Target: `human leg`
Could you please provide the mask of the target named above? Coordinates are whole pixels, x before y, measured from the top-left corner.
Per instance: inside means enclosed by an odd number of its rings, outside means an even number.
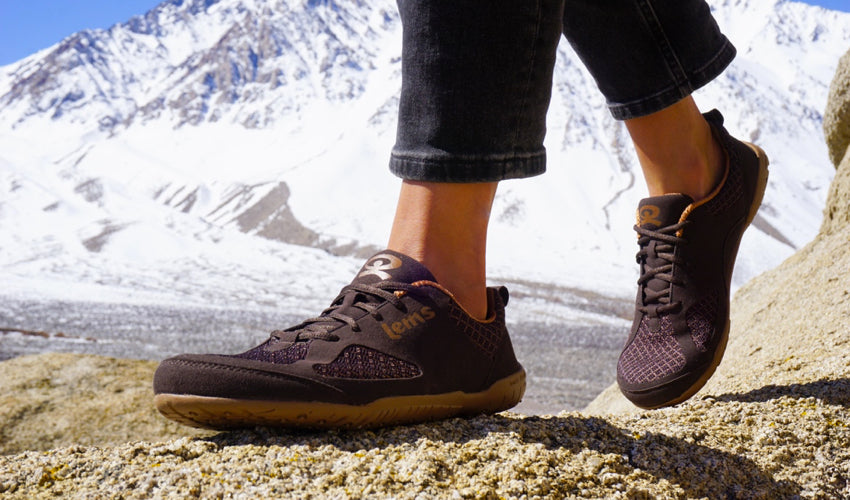
[[[715,111],[705,114],[724,156],[722,178],[707,195],[697,200],[686,194],[671,193],[645,198],[639,202],[636,230],[640,249],[637,256],[640,267],[635,317],[629,337],[618,362],[618,382],[624,395],[641,408],[653,408],[677,404],[689,398],[702,388],[722,360],[730,331],[729,304],[732,271],[742,235],[755,216],[765,191],[768,173],[768,158],[759,147],[736,140],[724,129],[721,113]]]
[[[704,0],[566,0],[563,21],[564,35],[589,70],[605,98],[612,116],[619,120],[627,120],[658,112],[678,102],[717,77],[735,57],[735,48],[721,32],[711,14],[710,9]]]
[[[545,151],[543,143],[555,55],[561,31],[562,0],[513,1],[441,0],[397,0],[403,25],[402,76],[397,135],[390,161],[390,170],[403,179],[427,182],[468,183],[492,182],[541,174],[545,169]]]
[[[691,92],[714,79],[733,59],[736,50],[718,28],[704,0],[567,0],[564,14],[564,33],[595,78],[615,118],[624,120],[634,144],[650,195],[680,192],[700,200],[716,186],[722,173],[722,154],[710,128],[691,97]]]
[[[696,200],[702,200],[716,187],[722,178],[725,157],[720,145],[714,137],[710,126],[698,109],[692,97],[688,96],[676,103],[652,114],[630,119],[625,121],[637,153],[650,196],[655,196],[672,193],[686,194]]]
[[[397,140],[391,159],[391,170],[404,179],[388,248],[402,251],[426,264],[473,317],[482,318],[486,315],[485,272],[486,230],[497,181],[540,174],[545,168],[544,133],[555,53],[560,34],[562,0],[477,2],[446,0],[419,2],[400,0],[399,7],[405,30],[402,59],[403,77]]]
[[[397,140],[391,159],[391,170],[404,179],[388,247],[404,252],[426,264],[473,317],[482,318],[486,315],[485,274],[486,230],[497,181],[540,174],[545,168],[544,134],[556,45],[560,36],[561,0],[534,2],[477,2],[445,0],[418,2],[401,0],[398,4],[405,30],[402,60],[403,77]]]
[[[703,0],[568,0],[564,18],[564,32],[594,76],[615,118],[626,120],[651,196],[639,202],[637,226],[640,270],[634,323],[618,364],[618,382],[623,393],[638,406],[652,408],[676,404],[690,397],[704,385],[722,358],[729,332],[729,290],[733,265],[742,233],[754,216],[764,192],[767,176],[767,158],[759,148],[739,142],[726,133],[719,112],[701,115],[689,94],[718,75],[734,56],[734,49],[720,32]]]
[[[413,181],[403,181],[388,248],[407,255],[422,263],[434,273],[436,280],[450,291],[471,317],[484,320],[487,316],[487,302],[485,269],[486,237],[492,203],[496,192],[497,183],[433,183]]]
[[[513,352],[503,316],[508,297],[505,288],[485,288],[484,265],[487,223],[497,181],[542,173],[546,156],[542,145],[555,49],[560,35],[560,0],[539,2],[456,0],[398,1],[404,26],[403,75],[398,134],[390,169],[404,179],[388,249],[372,256],[323,313],[285,330],[277,330],[261,345],[237,355],[182,355],[164,360],[154,378],[155,404],[165,416],[189,425],[216,428],[262,425],[321,427],[386,425],[459,415],[497,412],[515,406],[524,392],[525,374]]]

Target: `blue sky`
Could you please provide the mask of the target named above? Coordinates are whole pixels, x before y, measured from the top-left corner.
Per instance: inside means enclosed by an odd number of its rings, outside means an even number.
[[[0,0],[0,65],[9,64],[37,51],[55,44],[74,32],[87,28],[106,28],[116,23],[124,21],[136,14],[142,14],[158,4],[159,0]],[[809,3],[850,13],[850,0],[804,0]]]

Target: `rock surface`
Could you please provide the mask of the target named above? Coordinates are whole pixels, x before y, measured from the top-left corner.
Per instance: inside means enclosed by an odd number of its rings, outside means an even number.
[[[286,432],[263,429],[207,435],[176,427],[152,415],[148,385],[153,364],[91,357],[39,356],[0,363],[2,446],[6,456],[0,456],[0,493],[13,499],[62,496],[144,498],[300,496],[305,498],[383,496],[414,498],[586,497],[593,498],[850,498],[850,272],[850,157],[847,136],[827,130],[831,150],[839,149],[836,174],[819,236],[778,268],[751,281],[737,293],[733,303],[732,332],[726,358],[709,384],[693,400],[672,409],[611,413],[620,405],[610,390],[583,412],[530,418],[510,413],[370,431]],[[835,130],[850,130],[850,93],[835,91],[826,115],[844,117]],[[833,89],[850,87],[850,56],[844,56]]]
[[[547,417],[525,417],[509,414],[368,431],[308,433],[260,429],[154,443],[134,442],[117,446],[78,446],[0,457],[0,493],[12,498],[76,496],[139,498],[243,496],[247,498],[296,496],[308,498],[377,496],[441,498],[557,497],[660,498],[726,497],[731,498],[837,498],[850,496],[850,431],[848,427],[850,388],[847,378],[829,376],[808,382],[811,374],[801,367],[792,384],[778,383],[746,391],[710,392],[679,408],[625,416],[591,417],[576,412]]]
[[[135,440],[170,439],[199,433],[161,418],[151,404],[151,381],[157,363],[151,361],[123,360],[87,355],[63,354],[48,354],[16,358],[0,363],[0,454],[10,454],[30,450],[42,450],[71,445],[107,445],[124,443]]]
[[[829,90],[828,102],[824,113],[823,124],[826,140],[831,161],[837,168],[850,145],[850,52],[847,52],[840,60]]]

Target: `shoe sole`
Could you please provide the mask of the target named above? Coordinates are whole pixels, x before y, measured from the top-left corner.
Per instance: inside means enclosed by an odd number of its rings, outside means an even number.
[[[671,400],[658,403],[648,403],[648,401],[657,401],[659,395],[669,391],[670,383],[661,388],[638,392],[630,392],[624,391],[624,395],[634,404],[643,409],[650,410],[665,407],[674,406],[689,399],[703,388],[708,381],[712,377],[723,358],[728,341],[731,323],[728,318],[713,358],[701,376],[678,396]],[[762,202],[766,188],[769,174],[769,159],[766,153],[760,147],[750,143],[744,142],[757,156],[759,161],[759,170],[754,199],[749,211],[741,236],[754,219]]]
[[[366,428],[420,422],[457,416],[495,413],[512,408],[522,399],[526,385],[526,372],[522,369],[512,375],[498,381],[484,391],[476,393],[452,392],[443,394],[387,397],[362,405],[351,405],[321,402],[245,400],[174,394],[157,394],[154,399],[155,406],[165,418],[190,426],[218,430],[259,426],[326,429],[335,428]]]

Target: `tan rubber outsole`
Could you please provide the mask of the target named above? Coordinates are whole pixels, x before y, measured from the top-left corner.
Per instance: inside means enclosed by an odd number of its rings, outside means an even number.
[[[769,159],[765,151],[757,145],[746,142],[743,143],[754,151],[759,160],[759,174],[757,182],[756,191],[753,204],[751,206],[747,221],[747,226],[751,223],[760,208],[766,189],[769,172],[768,166],[769,164]]]
[[[167,418],[189,426],[219,430],[260,426],[302,428],[365,428],[426,421],[457,416],[499,412],[515,406],[521,399],[525,391],[526,381],[525,371],[521,370],[497,382],[486,390],[478,393],[453,392],[444,394],[389,397],[383,398],[364,405],[352,405],[316,402],[257,401],[174,394],[161,394],[154,396],[155,407]]]

